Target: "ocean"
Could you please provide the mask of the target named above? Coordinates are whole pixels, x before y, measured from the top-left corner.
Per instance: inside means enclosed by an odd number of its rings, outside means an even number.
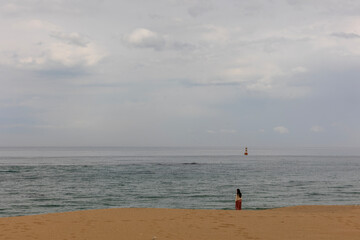
[[[0,217],[38,214],[92,209],[115,208],[170,208],[193,209],[234,209],[236,188],[240,188],[243,195],[243,209],[256,210],[298,205],[360,205],[360,149],[350,148],[281,148],[249,147],[249,156],[242,155],[244,148],[226,147],[220,148],[118,147],[4,147],[0,149]]]

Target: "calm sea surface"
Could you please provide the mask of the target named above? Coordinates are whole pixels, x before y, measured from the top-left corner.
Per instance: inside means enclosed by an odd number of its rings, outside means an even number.
[[[243,194],[243,209],[263,209],[287,206],[311,204],[323,205],[328,204],[360,204],[360,149],[340,148],[335,149],[319,148],[287,149],[259,148],[249,148],[249,156],[243,156],[243,148],[149,148],[90,147],[86,148],[0,148],[0,217],[80,210],[87,209],[140,207],[163,208],[218,209],[234,209],[234,203],[236,188],[240,188]]]

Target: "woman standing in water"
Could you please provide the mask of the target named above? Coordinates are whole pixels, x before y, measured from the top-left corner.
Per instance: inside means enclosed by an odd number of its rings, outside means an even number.
[[[235,206],[236,210],[241,210],[242,202],[242,192],[241,194],[240,189],[237,189],[237,192],[235,202]]]

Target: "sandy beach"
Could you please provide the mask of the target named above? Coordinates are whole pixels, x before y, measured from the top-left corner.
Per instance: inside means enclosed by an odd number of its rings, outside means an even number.
[[[157,240],[168,239],[192,239],[196,240],[207,239],[288,239],[360,239],[360,206],[299,206],[267,210],[244,210],[240,211],[230,210],[147,209],[116,209],[94,210],[39,215],[15,217],[0,218],[0,239],[9,239],[24,240],[28,239],[49,240],[68,240],[131,239]]]

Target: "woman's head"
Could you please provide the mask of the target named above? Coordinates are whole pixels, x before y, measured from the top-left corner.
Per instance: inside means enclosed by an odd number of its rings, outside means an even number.
[[[240,198],[242,195],[240,191],[240,189],[237,189],[237,194]]]

